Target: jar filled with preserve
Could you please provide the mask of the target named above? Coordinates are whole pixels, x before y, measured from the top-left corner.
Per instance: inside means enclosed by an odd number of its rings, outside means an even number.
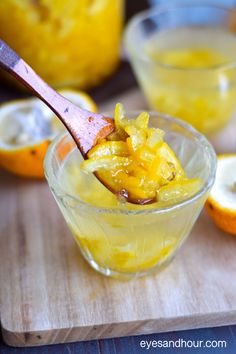
[[[119,59],[119,49],[123,18],[123,12],[124,0],[119,0],[0,0],[0,37],[16,50],[48,83],[57,88],[68,86],[72,86],[84,89],[97,84],[114,71]]]

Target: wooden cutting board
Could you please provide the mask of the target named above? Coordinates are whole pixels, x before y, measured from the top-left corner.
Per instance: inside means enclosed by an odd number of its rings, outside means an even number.
[[[172,263],[162,272],[153,276],[127,282],[107,278],[93,271],[82,258],[72,237],[45,182],[25,180],[0,172],[0,288],[1,322],[4,340],[10,345],[19,346],[27,346],[139,334],[230,324],[236,323],[236,238],[225,234],[217,229],[205,213],[200,216],[189,238]],[[145,102],[136,90],[120,98],[125,103],[127,108],[145,109]],[[224,141],[217,138],[218,148],[227,150],[229,145],[224,146]],[[236,129],[236,121],[232,121],[229,130]],[[114,102],[110,102],[102,109],[108,109]],[[235,142],[231,140],[232,150]]]

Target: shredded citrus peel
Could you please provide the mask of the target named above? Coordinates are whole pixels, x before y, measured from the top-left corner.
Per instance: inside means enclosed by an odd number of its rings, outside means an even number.
[[[149,113],[143,112],[135,119],[128,119],[122,105],[118,103],[115,108],[114,118],[115,122],[115,131],[105,140],[100,141],[97,145],[90,150],[88,154],[88,159],[82,162],[81,167],[85,171],[96,174],[99,179],[112,191],[116,193],[120,197],[138,204],[144,204],[161,201],[174,203],[187,198],[196,193],[201,188],[201,181],[198,179],[188,179],[177,157],[168,144],[163,140],[165,132],[158,128],[149,127]]]

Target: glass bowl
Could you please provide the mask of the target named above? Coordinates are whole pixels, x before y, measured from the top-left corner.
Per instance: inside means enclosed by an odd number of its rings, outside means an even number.
[[[216,159],[215,152],[206,138],[185,122],[150,111],[150,126],[162,128],[166,133],[165,138],[178,157],[189,178],[199,177],[203,180],[202,188],[195,195],[188,199],[165,208],[158,208],[156,204],[143,206],[126,203],[119,203],[116,197],[101,184],[95,177],[80,170],[81,155],[74,142],[68,133],[64,133],[56,138],[49,147],[45,160],[45,173],[49,186],[66,221],[84,257],[93,268],[105,275],[125,279],[142,276],[161,269],[170,262],[190,232],[202,208],[214,181],[216,166]],[[141,112],[128,112],[127,116],[134,119]],[[113,116],[106,112],[105,116]]]
[[[126,50],[137,78],[151,108],[158,111],[187,121],[200,131],[208,135],[223,128],[232,116],[236,106],[236,38],[235,34],[236,24],[236,14],[228,8],[219,7],[212,5],[200,5],[195,2],[195,4],[177,5],[152,10],[136,15],[127,26],[124,39]]]

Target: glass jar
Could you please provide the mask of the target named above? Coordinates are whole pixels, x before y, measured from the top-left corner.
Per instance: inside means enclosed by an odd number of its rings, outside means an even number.
[[[21,0],[0,0],[0,37],[16,50],[48,83],[55,87],[75,86],[83,89],[97,84],[112,72],[118,63],[120,39],[123,19],[123,0]]]

